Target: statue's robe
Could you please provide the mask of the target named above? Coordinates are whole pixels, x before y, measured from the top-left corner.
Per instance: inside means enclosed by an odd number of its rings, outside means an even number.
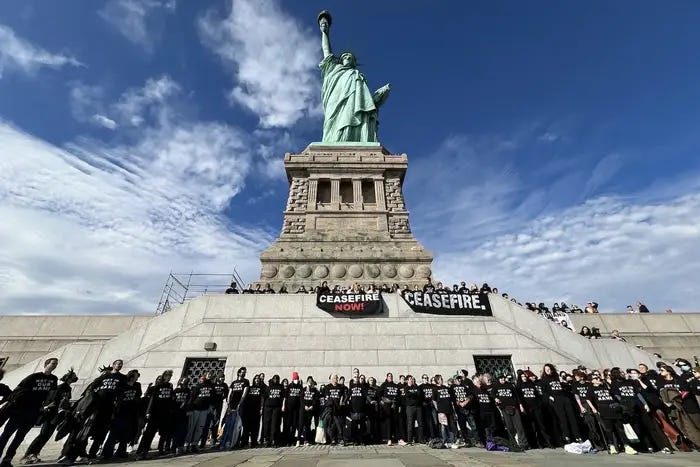
[[[323,142],[377,142],[377,108],[370,92],[364,75],[357,69],[343,65],[338,57],[331,54],[322,60],[319,65],[322,73],[322,102],[324,109],[324,115]]]

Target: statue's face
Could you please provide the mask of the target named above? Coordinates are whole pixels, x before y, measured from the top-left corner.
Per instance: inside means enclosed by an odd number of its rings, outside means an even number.
[[[355,67],[356,63],[356,61],[354,55],[350,53],[344,53],[341,57],[341,62],[343,66],[354,67]]]

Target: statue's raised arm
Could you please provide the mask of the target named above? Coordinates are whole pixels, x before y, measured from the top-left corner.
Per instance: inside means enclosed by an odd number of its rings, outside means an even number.
[[[332,19],[330,13],[326,10],[324,10],[318,14],[318,21],[322,36],[322,47],[324,59],[325,58],[332,54],[330,43],[329,32]]]

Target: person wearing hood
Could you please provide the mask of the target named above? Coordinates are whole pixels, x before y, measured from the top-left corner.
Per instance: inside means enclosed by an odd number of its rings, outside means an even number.
[[[700,407],[698,403],[700,399],[700,386],[697,379],[693,373],[691,365],[689,361],[685,359],[680,358],[675,360],[675,366],[680,369],[680,373],[677,378],[681,381],[682,390],[687,394],[683,398],[683,407],[697,428],[700,429]]]
[[[297,446],[301,444],[303,428],[302,424],[303,420],[302,404],[301,400],[303,388],[298,372],[293,371],[291,381],[286,387],[283,407],[283,411],[286,421],[284,425],[287,430],[286,439],[292,442]]]
[[[34,425],[46,403],[48,396],[57,389],[57,383],[58,379],[53,373],[58,364],[58,358],[49,358],[44,363],[43,371],[34,373],[24,378],[12,392],[8,398],[7,405],[3,408],[4,416],[7,421],[0,437],[0,455],[5,451],[0,467],[11,467],[13,459],[17,449],[29,431]]]
[[[43,409],[41,417],[41,428],[40,432],[35,439],[31,442],[24,455],[21,462],[25,464],[32,464],[42,461],[38,457],[41,451],[53,434],[66,411],[70,409],[71,393],[72,395],[71,385],[77,381],[78,378],[72,367],[69,371],[60,378],[61,383],[57,387],[51,394],[47,400],[48,404]]]
[[[323,388],[323,395],[324,405],[322,419],[323,419],[327,438],[331,444],[336,444],[344,445],[344,436],[345,418],[343,414],[343,408],[345,404],[347,395],[347,387],[340,383],[337,373],[330,376],[330,383]]]

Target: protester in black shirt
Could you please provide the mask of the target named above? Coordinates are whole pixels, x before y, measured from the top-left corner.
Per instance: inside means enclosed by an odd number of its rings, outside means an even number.
[[[442,440],[445,445],[450,445],[455,442],[456,432],[456,427],[454,417],[454,411],[452,403],[453,397],[451,389],[445,385],[442,376],[438,374],[434,376],[435,382],[435,387],[432,398],[434,407],[437,414],[439,429],[441,434]]]
[[[274,375],[269,381],[263,397],[263,434],[266,447],[277,447],[280,442],[280,428],[283,402],[284,400],[284,388],[280,381],[279,375]]]
[[[58,424],[63,418],[65,412],[69,409],[71,396],[71,385],[79,379],[72,368],[60,378],[61,382],[53,392],[49,394],[48,403],[43,409],[40,420],[41,428],[40,432],[27,449],[21,462],[25,464],[32,464],[40,461],[38,456],[45,445],[49,440],[53,434]]]
[[[188,378],[181,378],[178,383],[178,387],[174,389],[173,394],[173,439],[172,447],[175,451],[176,456],[184,453],[184,445],[188,430],[189,415],[188,417],[189,402],[191,397],[190,383]]]
[[[426,293],[433,293],[435,292],[435,288],[430,278],[428,278],[426,279],[426,283],[423,287],[423,292]]]
[[[57,389],[57,377],[52,374],[58,363],[58,358],[49,358],[44,363],[44,368],[42,372],[33,373],[22,380],[8,398],[7,404],[3,409],[4,417],[7,421],[0,437],[0,455],[7,449],[0,465],[2,467],[11,467],[11,462],[19,446],[36,421],[49,394]],[[12,442],[8,443],[12,436]]]
[[[229,410],[234,410],[240,412],[245,402],[248,391],[250,385],[249,381],[245,378],[247,371],[246,367],[240,367],[237,372],[237,378],[230,385],[230,397],[228,403]]]
[[[435,388],[434,384],[430,383],[429,378],[427,374],[423,374],[421,378],[421,383],[419,387],[423,394],[420,417],[423,430],[422,442],[426,443],[431,439],[439,437],[439,432],[437,429],[437,415],[433,406],[433,393]]]
[[[92,425],[91,436],[93,441],[87,456],[90,459],[95,458],[106,437],[109,425],[117,398],[121,392],[126,381],[125,375],[121,373],[123,362],[121,359],[116,359],[111,366],[111,371],[107,372],[95,380],[92,385],[96,399],[97,404],[95,418]]]
[[[327,438],[331,444],[337,444],[344,445],[344,433],[345,419],[342,408],[346,401],[346,387],[339,383],[339,379],[337,374],[332,374],[329,385],[328,383],[323,389],[324,405],[322,415]]]
[[[546,422],[543,405],[544,404],[541,386],[537,382],[537,376],[529,370],[524,370],[520,376],[518,388],[521,400],[525,409],[526,418],[526,422],[531,431],[530,445],[535,445],[535,441],[540,448],[551,448],[552,444],[549,427]]]
[[[506,380],[506,374],[501,372],[497,374],[497,380],[493,385],[491,389],[492,395],[497,406],[501,413],[507,431],[521,449],[528,449],[528,444],[520,412],[525,412],[518,393],[514,385]]]
[[[146,459],[150,450],[152,441],[156,433],[160,431],[161,437],[164,441],[170,436],[172,424],[171,419],[174,404],[174,390],[170,381],[172,378],[172,370],[166,370],[161,376],[160,382],[154,386],[148,404],[146,414],[147,424],[137,450],[138,459]],[[164,445],[160,445],[159,454],[163,454]]]
[[[381,442],[381,425],[379,411],[379,402],[377,398],[378,390],[379,388],[376,383],[376,379],[373,377],[368,378],[366,386],[367,390],[367,414],[370,425],[369,429],[370,431],[370,438],[371,442],[376,443]]]
[[[302,422],[301,395],[303,388],[298,372],[294,371],[292,374],[292,380],[285,389],[285,395],[283,407],[283,411],[285,418],[285,422],[284,426],[287,431],[285,438],[290,442],[294,442],[297,447],[301,444],[302,434]]]
[[[356,367],[353,371],[353,378],[350,380],[348,393],[350,416],[350,438],[354,444],[362,444],[366,438],[364,427],[367,409],[367,387],[360,379],[359,371]]]
[[[383,440],[387,442],[387,445],[391,445],[396,438],[398,425],[398,405],[397,400],[399,393],[399,388],[397,384],[393,382],[393,373],[387,373],[386,378],[377,391],[377,397],[379,401],[379,407],[382,430],[382,434]]]
[[[596,419],[592,413],[588,402],[591,398],[591,387],[590,383],[586,381],[587,375],[581,370],[574,370],[573,375],[575,380],[571,385],[572,392],[580,415],[586,427],[588,434],[588,438],[598,450],[605,450],[607,449],[598,431]]]
[[[406,418],[406,442],[411,445],[415,442],[420,442],[423,437],[423,429],[421,411],[423,404],[423,398],[424,394],[422,389],[417,386],[415,379],[412,375],[407,375],[402,400]],[[417,433],[414,433],[414,427],[417,423]]]
[[[301,410],[303,415],[302,430],[301,430],[305,446],[315,441],[311,427],[312,420],[314,422],[314,426],[318,426],[319,414],[319,393],[315,386],[316,384],[312,376],[307,377],[307,383],[302,392],[302,406]]]
[[[549,363],[544,365],[542,372],[542,379],[544,393],[555,416],[564,439],[565,444],[571,443],[574,440],[580,442],[580,436],[576,419],[568,392],[567,392],[565,384],[561,382],[555,367]]]
[[[237,284],[234,280],[232,283],[231,281],[230,287],[226,289],[225,294],[239,294],[239,290],[237,288]]]
[[[257,447],[258,443],[258,437],[262,412],[262,399],[266,388],[262,383],[260,375],[255,375],[253,379],[242,406],[243,416],[243,425],[242,446],[246,446],[250,442],[250,447]]]
[[[212,376],[210,372],[205,372],[202,376],[200,381],[193,389],[190,396],[190,404],[191,410],[188,423],[188,432],[185,441],[185,450],[188,452],[199,452],[198,445],[201,439],[203,431],[205,430],[207,419],[212,409],[214,402],[214,386],[211,380]]]
[[[211,434],[212,444],[215,445],[218,443],[218,434],[223,407],[223,403],[228,400],[229,388],[225,382],[224,375],[220,374],[214,383],[213,411],[207,422],[207,426]],[[204,447],[207,435],[207,429],[203,434],[203,438],[200,442],[200,447]]]
[[[127,458],[127,444],[134,439],[137,431],[142,392],[141,386],[138,382],[140,375],[137,370],[130,370],[126,375],[126,382],[122,387],[117,399],[107,438],[102,448],[101,459],[108,460],[114,456],[114,449],[118,442],[118,445],[116,456],[120,458]]]
[[[620,405],[615,400],[607,387],[602,380],[600,376],[592,375],[592,382],[591,399],[587,401],[591,408],[592,412],[600,417],[601,426],[611,454],[617,454],[620,447],[624,444],[625,453],[630,454],[635,454],[637,453],[629,444],[622,425],[622,411]]]
[[[463,383],[462,375],[454,377],[454,383],[451,387],[453,398],[455,412],[457,415],[457,422],[461,432],[464,444],[471,446],[478,444],[478,427],[474,416],[475,412],[473,385]]]
[[[494,433],[496,429],[497,412],[496,411],[495,402],[491,393],[491,379],[490,375],[475,376],[472,378],[475,385],[474,395],[478,404],[478,415],[481,428],[484,437],[482,441],[484,445],[493,440]]]

